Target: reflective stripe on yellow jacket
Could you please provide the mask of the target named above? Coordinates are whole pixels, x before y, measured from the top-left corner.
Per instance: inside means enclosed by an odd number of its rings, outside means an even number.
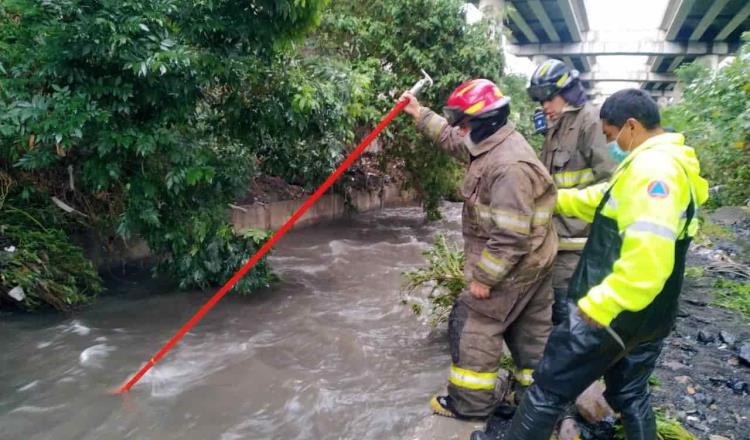
[[[559,190],[556,209],[559,213],[591,222],[604,194],[611,184],[610,198],[602,209],[601,214],[616,221],[623,240],[619,258],[614,264],[612,273],[579,300],[578,306],[600,324],[607,325],[622,311],[639,311],[648,306],[662,289],[673,268],[674,262],[675,242],[685,228],[685,212],[692,196],[697,208],[708,199],[708,184],[699,174],[700,168],[693,149],[684,145],[684,136],[668,133],[653,137],[634,150],[617,169],[610,181],[578,190]],[[697,232],[697,222],[693,221],[686,232],[692,237]]]

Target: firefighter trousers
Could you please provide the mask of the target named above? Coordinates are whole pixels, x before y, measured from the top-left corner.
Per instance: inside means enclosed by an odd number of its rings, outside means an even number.
[[[452,362],[449,379],[448,392],[458,413],[467,417],[486,417],[493,411],[499,402],[494,392],[504,343],[506,343],[516,366],[515,380],[522,385],[529,385],[532,380],[532,373],[541,358],[547,338],[551,330],[551,311],[552,297],[551,274],[546,274],[535,281],[521,285],[502,285],[492,291],[490,299],[482,300],[473,299],[467,291],[461,294],[453,307],[448,324]]]

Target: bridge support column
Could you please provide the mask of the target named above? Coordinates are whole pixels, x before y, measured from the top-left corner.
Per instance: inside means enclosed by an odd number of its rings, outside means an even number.
[[[486,16],[490,17],[500,19],[505,5],[505,0],[480,0],[479,5],[479,10]]]
[[[696,62],[704,65],[712,69],[717,69],[719,64],[721,60],[720,55],[704,55],[697,58]]]

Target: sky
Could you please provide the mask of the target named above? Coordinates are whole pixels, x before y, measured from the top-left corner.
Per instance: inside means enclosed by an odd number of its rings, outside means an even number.
[[[667,0],[584,0],[591,30],[605,35],[608,40],[621,40],[625,38],[644,38],[655,33],[659,27],[667,5]],[[620,69],[624,71],[647,70],[647,56],[598,56],[593,68],[606,72],[616,72]],[[527,58],[518,58],[506,53],[507,66],[510,72],[523,74],[529,77],[533,72],[535,65]],[[622,83],[606,82],[597,84],[597,88],[606,95],[627,87],[638,87],[638,83]]]

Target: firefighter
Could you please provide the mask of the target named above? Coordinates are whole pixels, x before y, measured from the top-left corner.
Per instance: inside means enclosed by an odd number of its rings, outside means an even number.
[[[403,94],[411,100],[405,111],[415,118],[418,129],[440,147],[468,165],[461,191],[464,199],[462,218],[465,258],[465,275],[469,288],[459,295],[449,317],[449,332],[452,363],[449,374],[448,395],[432,397],[431,406],[436,414],[450,417],[469,418],[488,416],[499,403],[494,393],[504,342],[508,347],[517,367],[515,380],[524,385],[530,384],[531,374],[539,361],[551,327],[551,270],[557,250],[557,237],[551,222],[557,193],[551,177],[521,134],[507,121],[510,111],[509,100],[493,82],[483,79],[475,79],[462,84],[451,94],[444,109],[447,119],[420,105],[413,95]]]
[[[536,440],[549,438],[556,420],[569,403],[594,381],[603,376],[607,387],[605,398],[621,416],[628,440],[656,439],[656,427],[647,384],[663,344],[675,321],[689,243],[697,231],[695,212],[708,199],[708,183],[700,175],[700,166],[693,149],[684,145],[684,136],[676,133],[667,133],[661,128],[658,107],[646,92],[636,89],[627,89],[616,93],[606,100],[600,111],[604,132],[616,157],[622,160],[610,181],[581,190],[560,190],[556,208],[559,213],[592,223],[591,231],[580,261],[570,283],[567,316],[551,333],[543,358],[534,374],[535,382],[527,391],[514,417],[506,439]]]
[[[609,178],[616,164],[609,157],[597,110],[594,105],[587,101],[586,94],[579,80],[579,72],[556,59],[549,59],[537,67],[532,76],[527,91],[530,97],[542,105],[545,117],[534,119],[543,123],[536,127],[538,132],[546,133],[541,156],[541,160],[553,178],[558,189],[583,188]],[[553,220],[560,240],[558,254],[553,273],[553,287],[555,295],[553,310],[553,324],[560,323],[565,315],[564,305],[569,280],[577,264],[588,234],[588,223],[556,213]]]

